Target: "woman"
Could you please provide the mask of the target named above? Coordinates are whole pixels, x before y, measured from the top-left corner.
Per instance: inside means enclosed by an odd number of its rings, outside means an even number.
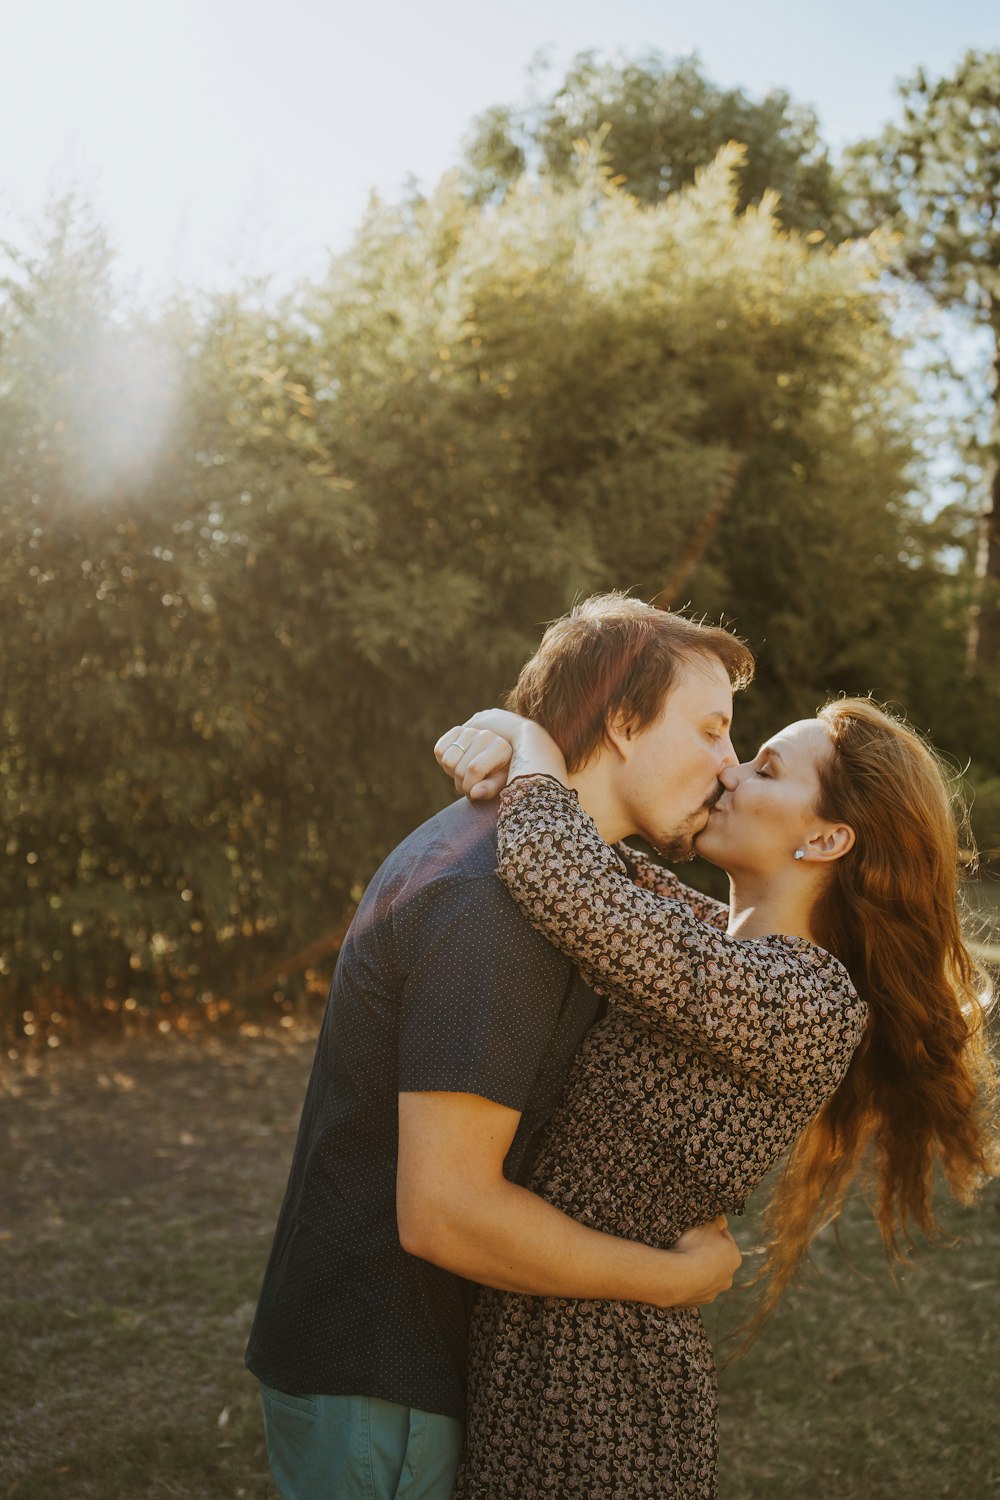
[[[932,1231],[931,1178],[939,1157],[955,1195],[966,1199],[988,1172],[986,1126],[976,1101],[993,1076],[984,1050],[978,977],[960,934],[957,906],[957,834],[944,778],[933,756],[910,729],[866,700],[845,700],[779,732],[751,762],[723,772],[723,792],[697,842],[697,851],[730,874],[729,912],[624,846],[607,846],[569,788],[562,753],[539,725],[493,710],[439,740],[437,756],[462,790],[485,795],[498,767],[511,760],[498,820],[499,870],[516,903],[612,1004],[583,1046],[532,1173],[532,1190],[595,1228],[665,1246],[693,1224],[742,1209],[755,1186],[794,1142],[770,1208],[769,1277],[757,1323],[773,1306],[818,1227],[836,1214],[866,1145],[876,1146],[878,1224],[889,1252],[912,1221]],[[545,1495],[710,1497],[716,1493],[716,1395],[713,1357],[698,1310],[522,1297],[486,1290],[477,1299],[470,1344],[470,1413],[456,1500]]]

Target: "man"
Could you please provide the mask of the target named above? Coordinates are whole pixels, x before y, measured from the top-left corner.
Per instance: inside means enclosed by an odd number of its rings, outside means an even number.
[[[523,1187],[542,1129],[558,1101],[576,1048],[599,1013],[599,999],[520,915],[495,876],[495,805],[461,800],[427,822],[392,853],[369,885],[341,950],[305,1103],[291,1173],[250,1339],[246,1362],[261,1381],[270,1463],[283,1500],[447,1500],[461,1448],[469,1282],[538,1295],[633,1300],[665,1306],[709,1302],[730,1284],[740,1257],[723,1223],[700,1227],[665,1252],[600,1233],[571,1219]],[[735,637],[618,595],[591,598],[550,627],[511,695],[510,707],[541,721],[561,746],[581,802],[610,842],[637,832],[676,857],[686,855],[719,791],[718,775],[736,760],[729,737],[733,689],[750,681],[753,657]],[[474,744],[465,730],[458,746],[464,759]]]

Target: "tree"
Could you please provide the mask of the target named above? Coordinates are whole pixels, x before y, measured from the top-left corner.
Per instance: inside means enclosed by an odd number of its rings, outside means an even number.
[[[767,642],[766,690],[742,711],[750,734],[844,686],[905,696],[914,640],[897,628],[898,616],[925,614],[938,559],[912,504],[906,385],[878,281],[883,263],[874,247],[831,251],[780,232],[772,200],[739,214],[739,153],[729,150],[683,192],[646,208],[616,185],[594,152],[585,153],[574,180],[524,177],[499,201],[480,211],[450,184],[408,210],[380,209],[315,300],[311,314],[338,392],[317,417],[339,467],[387,524],[379,552],[408,577],[465,576],[446,614],[461,623],[445,668],[458,702],[478,702],[483,681],[507,681],[542,620],[560,611],[575,592],[616,585],[732,618],[756,643]]]
[[[864,232],[874,225],[891,225],[899,237],[899,260],[906,273],[926,288],[943,307],[961,309],[992,338],[995,405],[992,440],[985,455],[992,468],[990,495],[981,521],[978,604],[970,645],[975,660],[986,670],[1000,661],[1000,400],[1000,52],[968,52],[952,75],[934,81],[922,70],[900,87],[904,116],[874,140],[861,143],[850,152],[849,168],[855,224]]]
[[[542,101],[524,107],[498,106],[485,112],[475,123],[466,151],[466,173],[478,196],[489,199],[504,191],[529,167],[560,180],[574,176],[575,142],[599,135],[611,173],[621,178],[627,191],[646,203],[655,203],[692,181],[697,169],[710,163],[719,149],[732,140],[747,147],[738,175],[738,208],[760,203],[766,191],[778,193],[777,216],[785,226],[830,234],[839,222],[840,190],[812,108],[795,103],[785,90],[771,90],[760,100],[751,99],[742,89],[722,89],[707,78],[696,55],[670,61],[654,50],[635,59],[601,59],[593,52],[578,53],[561,83]]]
[[[0,609],[6,649],[0,760],[6,851],[0,898],[6,1004],[31,1008],[43,993],[56,1008],[176,1006],[235,990],[297,946],[337,927],[354,877],[330,886],[325,914],[298,897],[316,872],[316,820],[330,808],[328,761],[313,729],[315,682],[282,714],[299,626],[330,565],[345,568],[364,525],[303,431],[302,394],[289,379],[281,326],[237,297],[206,309],[180,305],[155,320],[120,306],[111,284],[111,255],[102,236],[72,202],[60,205],[40,251],[11,256],[0,311]],[[338,773],[356,779],[345,756]]]
[[[904,699],[926,672],[924,633],[946,606],[938,550],[952,539],[911,505],[910,410],[874,246],[816,247],[777,224],[773,198],[738,212],[739,149],[729,148],[682,191],[645,207],[613,181],[597,152],[583,152],[573,179],[521,179],[498,202],[480,206],[451,178],[428,198],[372,208],[355,241],[321,281],[275,307],[252,286],[210,303],[181,303],[157,320],[114,306],[103,243],[63,231],[12,276],[0,304],[0,618],[7,647],[0,756],[8,858],[0,872],[7,1004],[76,995],[95,1006],[175,1007],[275,987],[319,941],[331,946],[355,895],[388,849],[450,795],[428,749],[447,724],[501,695],[549,620],[581,594],[614,586],[732,620],[762,653],[761,686],[740,710],[744,746],[841,687]],[[141,348],[156,348],[171,402],[140,465],[118,446]],[[950,637],[941,637],[939,679],[947,680]]]

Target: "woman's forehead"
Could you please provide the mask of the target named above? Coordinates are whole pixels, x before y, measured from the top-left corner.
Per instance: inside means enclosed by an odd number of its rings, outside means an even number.
[[[830,746],[830,737],[826,727],[818,720],[814,718],[796,721],[784,727],[766,741],[764,748],[773,749],[785,760],[794,763],[814,763],[817,758],[827,752]]]

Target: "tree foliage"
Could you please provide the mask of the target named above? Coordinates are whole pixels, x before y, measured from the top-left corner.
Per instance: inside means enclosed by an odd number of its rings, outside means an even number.
[[[116,304],[103,240],[65,213],[41,253],[14,259],[0,305],[0,595],[5,643],[2,784],[7,859],[0,880],[8,1016],[40,1003],[178,1007],[274,989],[306,952],[332,946],[351,901],[389,847],[448,797],[428,748],[446,724],[500,695],[550,619],[582,593],[616,586],[732,620],[761,653],[761,685],[740,711],[742,746],[841,688],[920,704],[927,728],[961,657],[961,602],[942,559],[952,537],[912,505],[911,409],[882,285],[878,244],[819,249],[779,226],[773,198],[740,212],[740,154],[730,147],[681,192],[646,207],[616,184],[596,153],[584,153],[571,180],[521,178],[499,201],[481,206],[452,178],[428,198],[372,209],[354,243],[321,280],[278,307],[252,287],[208,303],[180,303],[154,318]]]
[[[860,229],[890,223],[900,238],[900,254],[908,270],[944,304],[961,305],[986,325],[994,325],[1000,305],[1000,54],[972,52],[965,55],[953,74],[934,80],[922,69],[900,86],[902,120],[888,125],[879,137],[860,143],[848,152],[854,213]]]
[[[873,225],[890,225],[898,237],[901,266],[945,307],[959,308],[992,336],[995,402],[1000,402],[1000,52],[968,52],[951,75],[934,80],[922,70],[901,86],[902,121],[888,125],[878,138],[861,143],[849,153],[849,175],[855,223],[863,231]],[[993,669],[1000,660],[1000,417],[994,415],[992,439],[985,452],[975,454],[991,469],[991,493],[983,519],[979,569],[979,608],[972,642],[974,653],[985,670]],[[971,433],[970,450],[977,446]]]
[[[739,209],[762,202],[765,193],[778,194],[777,217],[787,227],[827,234],[839,225],[841,201],[839,185],[812,108],[793,101],[787,90],[772,89],[758,101],[739,88],[723,89],[707,78],[696,55],[669,60],[655,50],[634,58],[602,58],[593,51],[577,54],[564,78],[545,99],[522,106],[496,106],[478,117],[465,151],[468,183],[482,199],[502,194],[527,169],[561,180],[574,178],[577,141],[599,137],[611,171],[641,203],[655,203],[693,181],[696,171],[712,162],[719,149],[733,141],[746,147],[737,179]]]

